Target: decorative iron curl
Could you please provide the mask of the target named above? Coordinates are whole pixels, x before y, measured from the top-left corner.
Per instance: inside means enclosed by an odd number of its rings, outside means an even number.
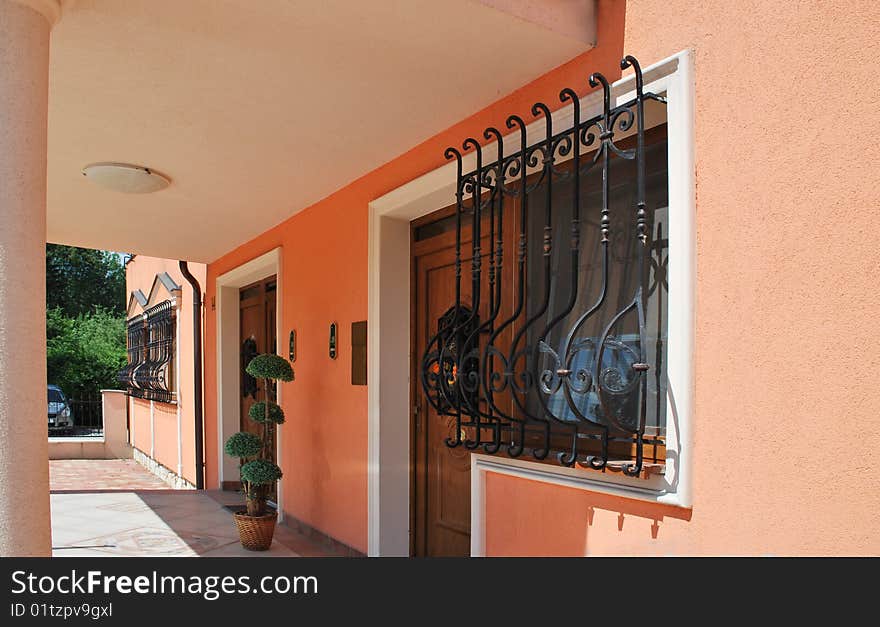
[[[461,147],[476,153],[476,170],[462,174],[462,152],[447,148],[446,159],[457,159],[456,216],[456,312],[428,343],[421,365],[420,381],[433,408],[456,419],[455,436],[446,439],[447,445],[498,453],[503,445],[512,457],[524,454],[527,436],[542,439],[530,454],[538,460],[549,456],[551,431],[569,438],[555,458],[565,466],[579,465],[600,470],[607,468],[609,433],[631,435],[636,445],[636,460],[620,469],[633,477],[642,472],[646,406],[645,305],[648,291],[644,275],[648,222],[644,190],[644,100],[666,101],[657,95],[645,93],[641,68],[632,56],[621,59],[621,69],[634,69],[636,98],[612,109],[610,102],[611,86],[599,72],[589,76],[590,87],[602,87],[602,113],[581,122],[577,92],[566,88],[559,92],[560,103],[572,103],[575,120],[571,128],[554,135],[550,110],[544,103],[534,103],[531,115],[545,118],[544,138],[529,146],[523,118],[511,115],[505,122],[506,128],[520,133],[520,150],[506,155],[500,130],[485,128],[482,138],[498,145],[497,159],[485,164],[480,143],[468,137]],[[555,303],[567,293],[550,270],[551,253],[559,257],[565,239],[556,236],[551,216],[553,201],[550,189],[555,179],[573,179],[576,185],[585,171],[602,167],[603,203],[599,228],[603,264],[601,294],[585,309],[575,309],[584,298],[578,292],[577,261],[581,244],[578,193],[575,197],[570,232],[571,285],[566,303],[557,311]],[[622,236],[643,243],[633,250],[640,256],[638,289],[595,338],[583,332],[607,301],[611,242]],[[612,232],[609,207],[608,171],[611,157],[635,161],[638,174],[635,233]],[[530,243],[526,225],[529,195],[543,185],[547,187],[547,215],[544,227],[543,255],[532,261],[547,273],[545,298],[526,288],[526,261],[532,247],[541,248],[541,241]],[[516,274],[513,294],[501,293],[503,254],[501,226],[504,197],[520,198],[520,231],[512,260]],[[471,311],[464,311],[461,296],[461,214],[473,220],[471,277],[473,281]],[[613,335],[614,326],[635,312],[639,328],[638,344]],[[580,458],[579,444],[586,440],[601,443],[601,452]],[[636,148],[620,148],[617,138],[636,130]],[[488,254],[481,250],[481,222],[489,223]],[[476,437],[463,442],[462,426],[473,429]],[[525,306],[526,292],[538,304],[535,312]],[[488,305],[479,301],[488,276]],[[550,285],[554,288],[554,308],[548,309]],[[512,312],[501,321],[502,301]],[[573,170],[560,164],[569,158],[575,162]],[[590,150],[593,154],[581,162],[580,153]],[[577,320],[559,329],[573,314]],[[484,431],[492,437],[481,440]]]

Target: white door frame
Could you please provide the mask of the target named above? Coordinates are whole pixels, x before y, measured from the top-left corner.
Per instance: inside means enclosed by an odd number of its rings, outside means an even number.
[[[239,431],[241,422],[240,396],[240,324],[239,289],[273,275],[277,276],[276,295],[276,334],[278,347],[283,346],[282,303],[282,247],[277,247],[217,277],[216,282],[216,314],[217,368],[216,377],[218,426],[218,480],[221,486],[224,479],[239,481],[238,468],[235,460],[225,455],[223,449],[225,441],[231,434]],[[278,425],[276,433],[276,460],[282,461],[283,425]],[[283,499],[280,479],[277,491],[277,506],[279,521],[284,521]],[[282,386],[278,385],[277,402],[282,403]]]

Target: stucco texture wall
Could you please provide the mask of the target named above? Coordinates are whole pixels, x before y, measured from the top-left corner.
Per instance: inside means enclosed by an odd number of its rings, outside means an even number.
[[[178,439],[177,410],[180,405],[181,425],[180,432],[182,477],[191,483],[195,484],[195,421],[193,403],[193,303],[192,288],[180,272],[178,261],[138,255],[127,264],[126,271],[127,299],[133,290],[140,289],[148,299],[156,274],[166,271],[176,283],[182,286],[181,306],[177,311],[177,321],[179,328],[179,358],[180,384],[177,396],[177,404],[155,403],[154,417],[151,425],[150,402],[141,399],[131,398],[130,421],[133,446],[154,459],[173,472],[178,472]],[[191,263],[189,269],[204,289],[206,278],[206,265]],[[157,285],[154,300],[148,306],[169,298],[169,294],[161,285]],[[129,315],[143,312],[142,308],[135,303]]]
[[[641,0],[627,3],[625,50],[649,64],[686,48],[694,49],[696,78],[697,282],[694,497],[690,521],[678,520],[651,509],[621,516],[631,503],[505,477],[491,477],[487,489],[487,552],[498,555],[543,553],[562,543],[573,554],[880,554],[880,494],[871,470],[880,460],[876,445],[880,346],[874,326],[880,299],[875,285],[880,255],[869,221],[878,215],[877,180],[880,93],[871,64],[880,52],[880,9],[874,1],[696,3],[684,0]],[[541,506],[546,522],[527,514]]]
[[[599,24],[601,45],[509,95],[293,216],[282,224],[208,265],[208,302],[216,293],[216,277],[276,247],[282,246],[283,340],[291,328],[297,329],[296,381],[285,384],[282,404],[288,417],[282,434],[283,501],[286,512],[360,551],[367,551],[367,388],[350,383],[350,323],[367,318],[368,203],[413,179],[444,164],[443,150],[470,135],[478,136],[488,124],[501,128],[510,112],[526,115],[535,99],[556,103],[560,85],[577,85],[586,92],[586,76],[598,66],[611,77],[617,77],[623,24],[623,4],[604,1],[600,3]],[[206,443],[217,443],[216,362],[216,313],[209,310],[206,325],[205,381],[206,385]],[[334,320],[340,325],[339,356],[335,361],[327,357],[328,326]],[[208,486],[218,486],[216,445],[206,447]],[[406,393],[406,382],[401,382],[401,393]]]
[[[880,298],[873,285],[880,254],[870,234],[870,213],[876,214],[876,164],[878,160],[878,96],[868,64],[880,51],[880,14],[874,2],[774,2],[695,3],[682,0],[600,1],[598,46],[432,138],[209,265],[207,302],[215,295],[218,275],[276,247],[283,247],[283,331],[298,330],[297,380],[284,386],[283,405],[289,419],[283,433],[284,508],[290,514],[362,551],[367,545],[367,394],[349,382],[350,322],[367,318],[367,203],[444,163],[443,149],[516,113],[528,118],[532,102],[558,103],[558,90],[568,85],[585,94],[588,73],[599,70],[614,81],[620,74],[617,63],[625,50],[647,65],[687,48],[695,50],[698,253],[694,510],[682,511],[490,474],[486,487],[486,546],[488,554],[785,554],[880,553],[876,515],[880,501],[870,469],[877,464],[875,408],[880,404],[880,388],[875,381],[880,351],[872,323]],[[217,487],[216,318],[209,306],[206,321],[206,453],[209,486]],[[327,359],[327,327],[332,320],[341,326],[339,359]]]

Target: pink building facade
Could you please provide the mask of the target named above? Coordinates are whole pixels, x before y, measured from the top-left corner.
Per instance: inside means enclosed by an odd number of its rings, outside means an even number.
[[[196,424],[194,403],[193,334],[192,320],[193,306],[192,286],[183,277],[177,261],[137,255],[126,262],[127,312],[130,328],[135,325],[142,327],[144,318],[151,309],[167,304],[173,312],[172,334],[173,342],[163,374],[168,373],[161,389],[168,394],[160,396],[141,391],[137,386],[128,385],[129,440],[136,460],[175,487],[194,487],[196,483],[195,428]],[[205,265],[192,264],[190,271],[204,282]]]

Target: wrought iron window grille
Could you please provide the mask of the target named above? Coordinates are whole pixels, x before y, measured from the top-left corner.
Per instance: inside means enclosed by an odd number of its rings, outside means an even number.
[[[127,344],[128,364],[119,372],[119,380],[125,385],[127,394],[134,397],[168,403],[175,402],[176,396],[173,386],[173,372],[175,352],[176,312],[173,300],[166,300],[146,310],[143,314],[130,318],[127,322]]]
[[[457,163],[455,230],[455,301],[442,318],[420,361],[419,380],[428,402],[439,415],[455,417],[454,433],[444,441],[447,447],[544,460],[554,451],[559,464],[620,473],[636,477],[662,471],[663,461],[656,452],[663,444],[661,428],[647,426],[649,370],[655,368],[654,394],[658,399],[666,384],[661,380],[662,338],[658,331],[652,344],[657,354],[649,360],[646,312],[649,295],[661,284],[664,263],[652,257],[662,246],[663,224],[655,224],[646,202],[645,105],[649,100],[665,105],[665,97],[645,91],[640,65],[633,56],[625,56],[619,67],[635,72],[635,97],[613,107],[610,83],[601,73],[591,74],[588,85],[602,89],[602,110],[598,115],[582,121],[578,94],[568,87],[560,92],[559,99],[573,107],[573,127],[554,133],[550,108],[539,102],[532,105],[531,114],[545,122],[545,137],[529,146],[525,121],[517,115],[508,116],[506,127],[519,135],[518,149],[508,154],[500,130],[487,127],[482,138],[497,145],[497,159],[483,163],[483,148],[475,137],[464,139],[461,151],[450,146],[444,156]],[[590,216],[580,216],[584,192],[582,183],[588,173],[601,172],[601,198],[595,239],[602,281],[596,295],[585,293],[577,278],[589,239],[582,236]],[[630,229],[613,229],[610,202],[614,159],[632,162],[635,167],[635,196]],[[519,210],[512,295],[504,296],[502,285],[505,199],[517,199]],[[635,284],[610,285],[609,270],[613,247],[620,241],[633,252]],[[529,230],[529,198],[532,193],[542,193],[543,209],[543,230]],[[553,182],[565,179],[572,190],[572,205],[564,211],[554,208]],[[551,294],[567,294],[559,312],[548,309]],[[475,152],[476,169],[463,172],[463,153]],[[625,149],[618,140],[619,135],[635,135],[635,146]],[[561,275],[550,261],[554,253],[567,267]],[[463,297],[462,280],[470,280],[470,303]],[[469,254],[471,274],[463,279],[463,264]],[[463,230],[470,232],[470,251],[464,250]],[[611,449],[629,451],[614,460]],[[553,237],[561,227],[568,233],[565,238]],[[501,315],[504,298],[511,314]],[[488,234],[489,251],[480,247]],[[653,448],[653,456],[646,457],[646,446]],[[532,275],[543,278],[529,286]],[[586,332],[591,325],[600,332]]]

